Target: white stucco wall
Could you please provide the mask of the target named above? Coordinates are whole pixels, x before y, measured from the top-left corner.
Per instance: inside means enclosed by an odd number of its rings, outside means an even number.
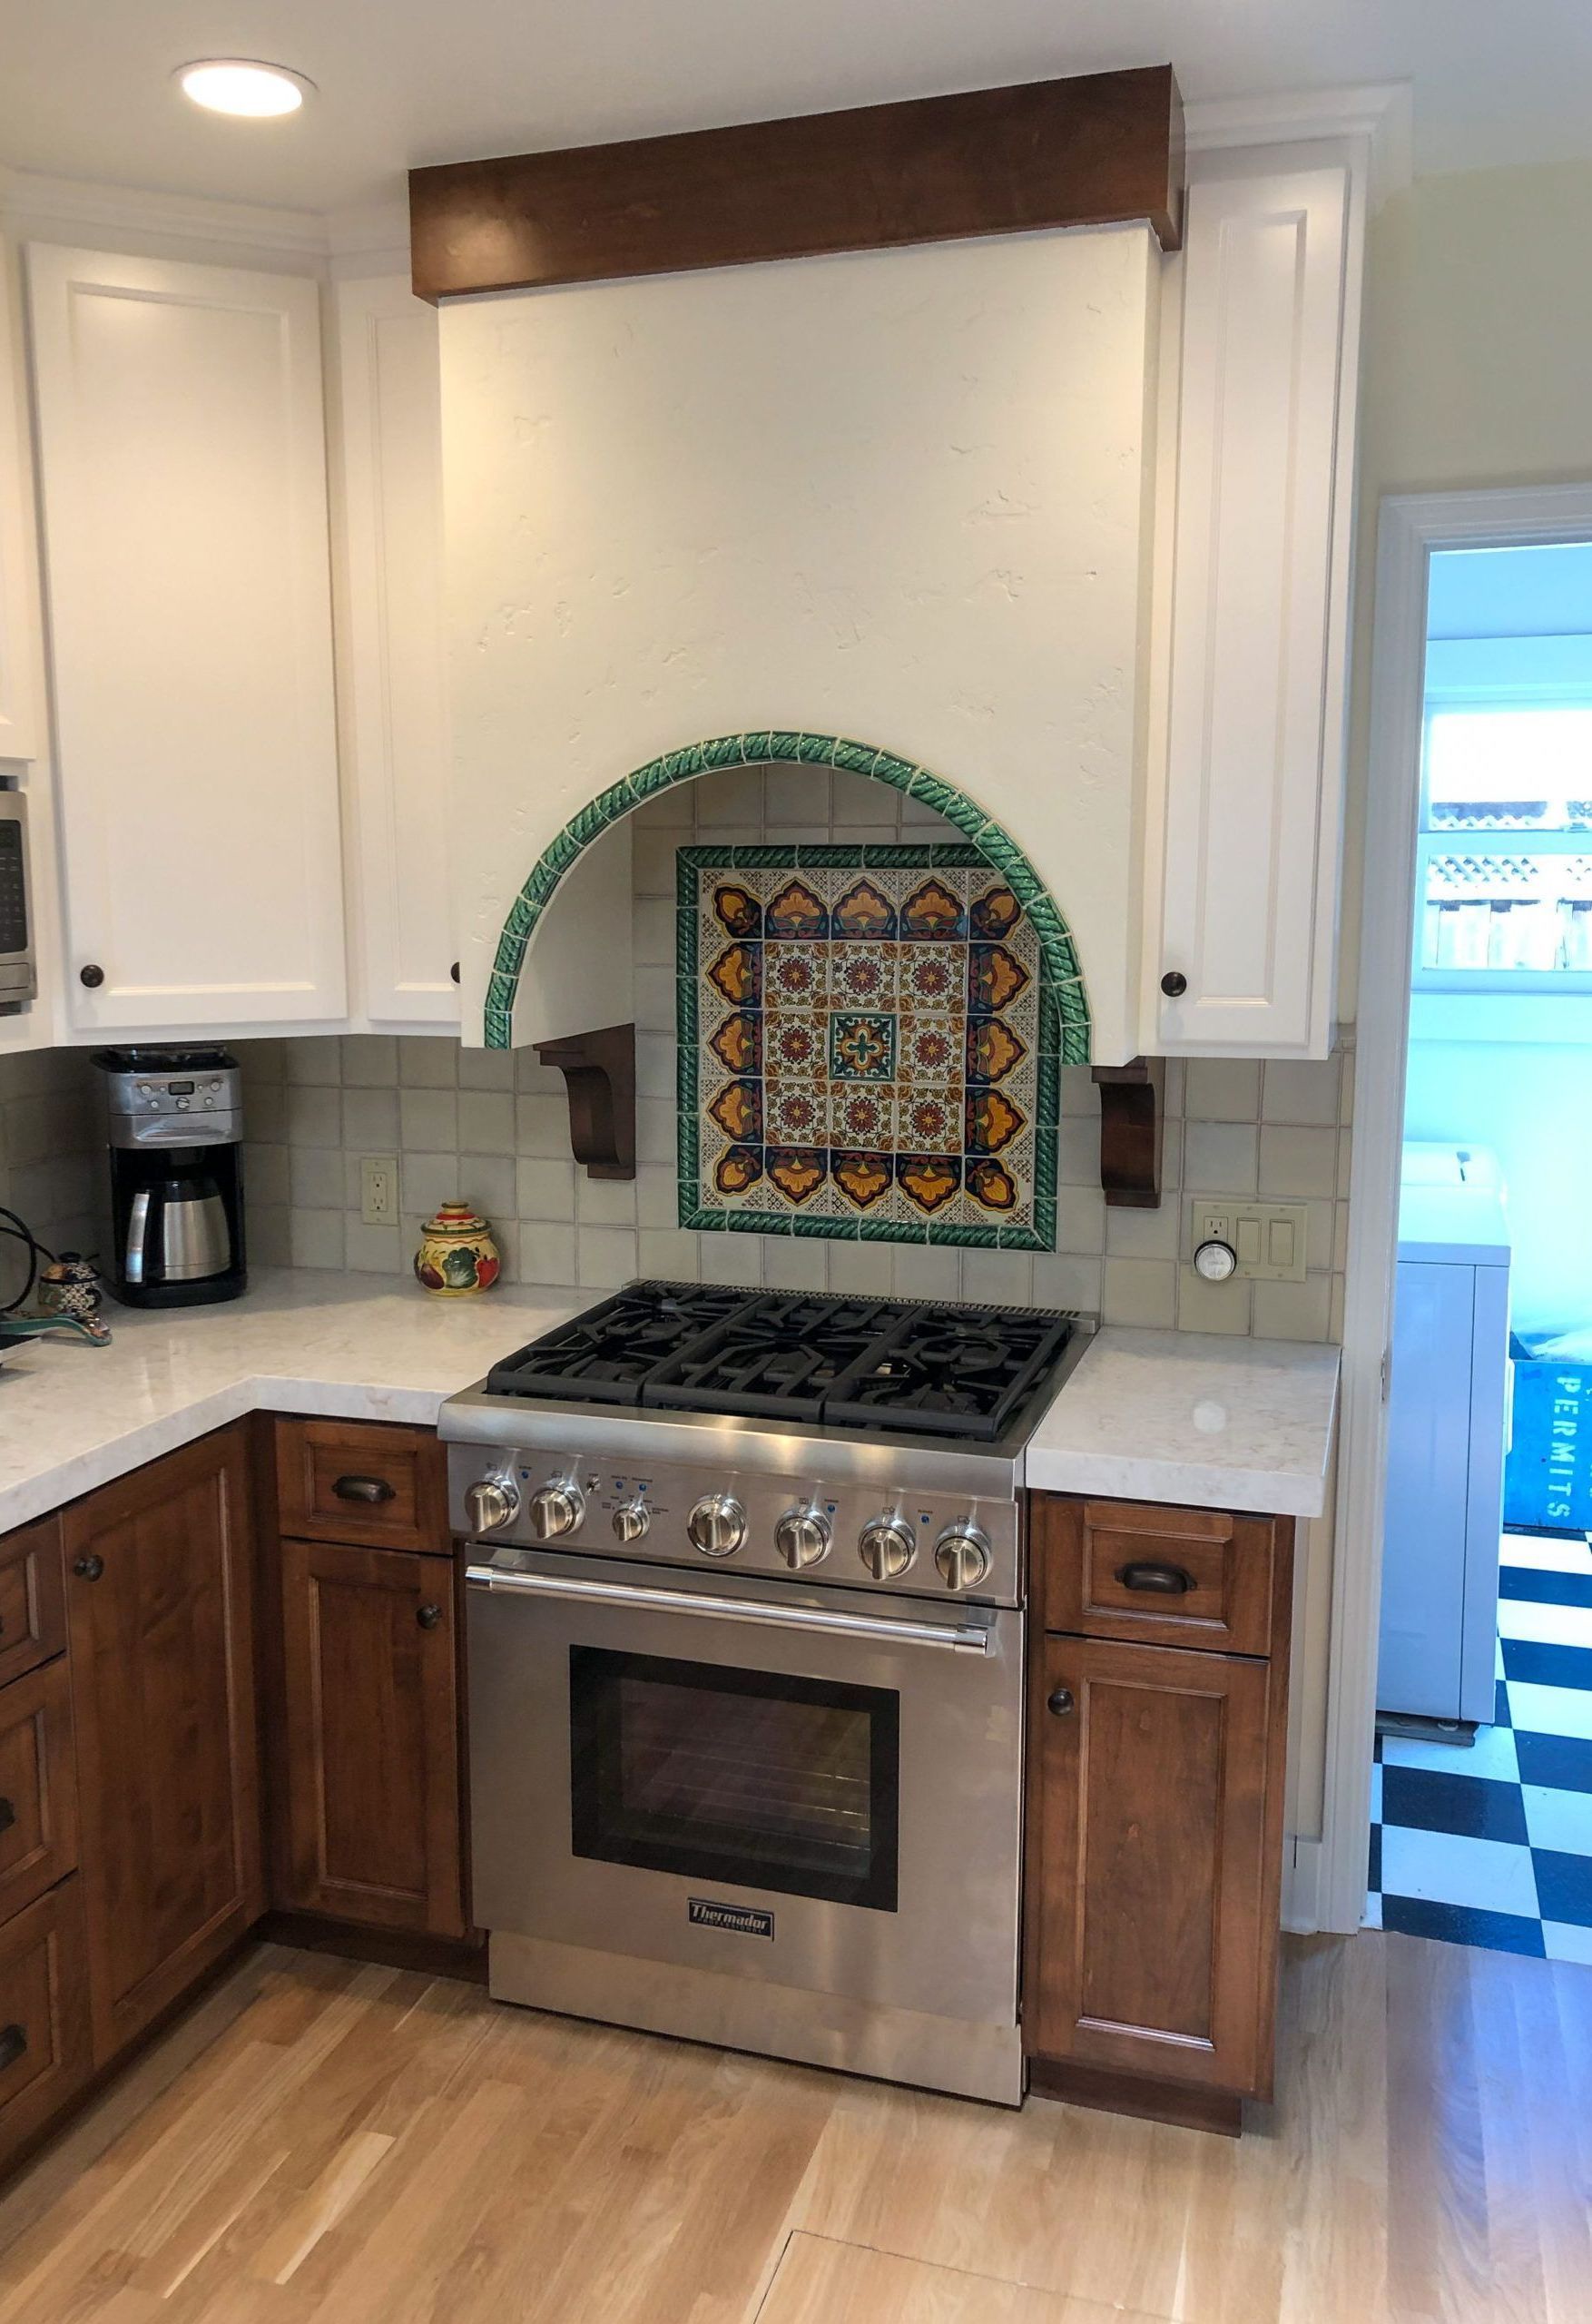
[[[441,321],[450,643],[467,1039],[479,1039],[480,1003],[504,909],[543,846],[595,793],[660,752],[725,732],[784,726],[851,736],[924,763],[978,801],[1023,844],[1076,932],[1096,1023],[1096,1059],[1133,1054],[1137,958],[1155,254],[1146,229],[1125,228],[859,254],[486,299],[448,306]],[[624,942],[595,958],[592,909],[573,916],[560,896],[543,922],[522,980],[517,1040],[577,1029],[547,1020],[549,956],[572,941],[592,952],[593,1022],[623,1018]]]

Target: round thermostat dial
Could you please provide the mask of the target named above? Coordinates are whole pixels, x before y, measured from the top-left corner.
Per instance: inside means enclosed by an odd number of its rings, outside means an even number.
[[[1195,1272],[1204,1279],[1212,1282],[1223,1282],[1233,1276],[1237,1267],[1236,1254],[1232,1246],[1219,1239],[1214,1238],[1202,1242],[1195,1249],[1193,1262]]]

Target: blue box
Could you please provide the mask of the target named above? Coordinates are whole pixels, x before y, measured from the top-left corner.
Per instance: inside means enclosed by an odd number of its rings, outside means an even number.
[[[1574,1532],[1592,1530],[1592,1350],[1584,1333],[1534,1343],[1516,1335],[1511,1342],[1514,1373],[1512,1444],[1506,1462],[1504,1517],[1506,1525]]]

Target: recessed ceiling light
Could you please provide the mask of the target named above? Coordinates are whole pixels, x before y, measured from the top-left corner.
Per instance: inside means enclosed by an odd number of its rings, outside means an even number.
[[[260,118],[288,114],[300,109],[315,84],[290,69],[260,62],[238,59],[205,59],[179,67],[173,77],[188,97],[205,109],[235,116]]]

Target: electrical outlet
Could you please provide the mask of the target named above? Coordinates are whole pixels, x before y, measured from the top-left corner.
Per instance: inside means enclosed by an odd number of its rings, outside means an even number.
[[[1306,1274],[1309,1226],[1308,1206],[1302,1203],[1260,1201],[1253,1198],[1202,1195],[1189,1198],[1187,1259],[1202,1243],[1214,1240],[1228,1245],[1236,1256],[1235,1279],[1303,1282]]]
[[[363,1223],[373,1226],[392,1223],[398,1216],[398,1161],[393,1157],[364,1157],[360,1164],[361,1215]]]

